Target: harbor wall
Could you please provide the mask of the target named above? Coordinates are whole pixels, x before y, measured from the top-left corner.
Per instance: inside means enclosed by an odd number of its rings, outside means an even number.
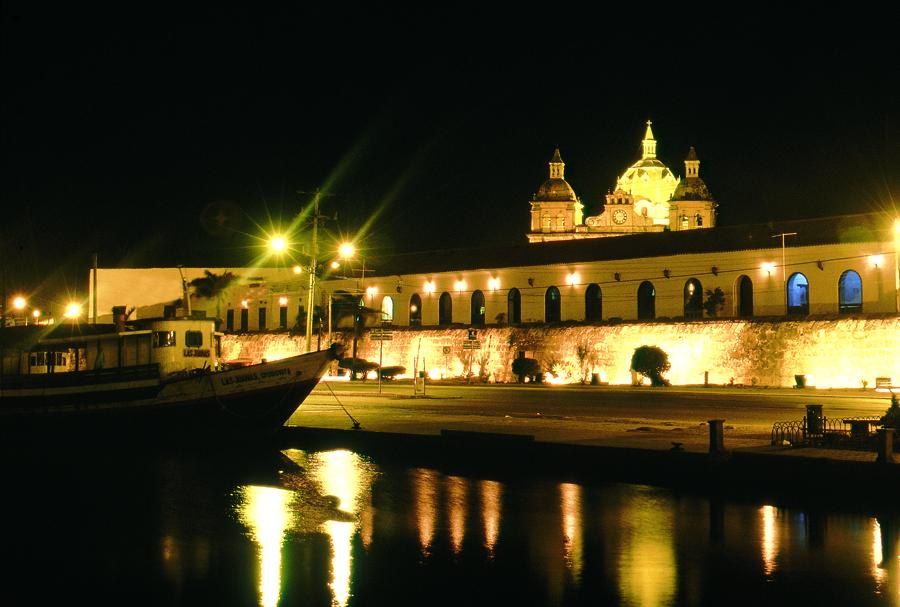
[[[806,385],[827,388],[873,388],[877,377],[890,377],[900,382],[900,316],[886,315],[882,317],[842,317],[807,320],[711,320],[696,322],[665,322],[519,327],[489,327],[477,329],[478,350],[466,348],[470,328],[394,328],[389,342],[372,340],[368,329],[357,341],[358,357],[387,366],[404,366],[409,377],[415,367],[426,370],[431,378],[469,378],[492,382],[514,382],[510,364],[521,353],[540,362],[547,381],[557,383],[598,382],[624,386],[633,383],[630,361],[635,348],[644,345],[658,346],[667,352],[672,367],[666,375],[673,385],[724,384],[790,387],[795,385],[795,375],[806,375]],[[272,360],[304,352],[305,338],[284,333],[260,332],[224,336],[223,359]],[[345,345],[347,357],[352,351],[352,331],[333,332],[332,339]],[[323,335],[322,347],[328,345]]]

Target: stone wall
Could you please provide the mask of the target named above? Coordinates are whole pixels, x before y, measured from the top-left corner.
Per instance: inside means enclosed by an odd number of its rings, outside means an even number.
[[[848,317],[811,320],[728,320],[693,322],[661,322],[545,327],[491,327],[477,330],[480,349],[463,349],[469,331],[466,327],[439,329],[395,329],[392,341],[377,342],[368,338],[368,333],[358,340],[358,357],[378,363],[380,346],[383,342],[382,365],[404,365],[410,375],[418,357],[418,368],[437,378],[476,376],[495,383],[516,381],[510,371],[511,361],[521,352],[540,361],[544,370],[552,373],[546,380],[570,383],[591,379],[593,374],[609,384],[631,384],[630,359],[636,346],[656,345],[667,351],[672,366],[667,376],[674,385],[703,384],[706,371],[711,384],[794,386],[796,373],[811,376],[809,383],[821,388],[860,388],[864,379],[873,388],[877,377],[891,377],[900,382],[900,316],[886,315],[880,318]],[[223,358],[275,359],[303,352],[304,339],[283,334],[264,333],[225,336]],[[352,341],[351,332],[334,333],[334,340],[344,343],[349,357]]]

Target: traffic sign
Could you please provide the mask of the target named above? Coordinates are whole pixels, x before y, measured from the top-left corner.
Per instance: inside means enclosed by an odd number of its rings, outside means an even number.
[[[463,342],[463,349],[480,349],[481,345],[480,341],[476,340],[467,340]]]

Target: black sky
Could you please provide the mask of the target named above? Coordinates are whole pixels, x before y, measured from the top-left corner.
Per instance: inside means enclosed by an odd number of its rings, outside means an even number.
[[[523,18],[460,9],[455,13],[294,11],[262,15],[225,10],[167,13],[34,7],[32,3],[4,3],[2,24],[3,110],[2,256],[9,288],[48,291],[83,287],[94,251],[102,266],[191,265],[244,265],[258,254],[251,237],[272,221],[287,223],[318,187],[327,189],[322,211],[339,215],[329,228],[353,235],[371,220],[363,245],[372,253],[525,242],[530,196],[543,181],[554,146],[561,147],[568,179],[592,215],[621,172],[638,157],[645,119],[653,119],[659,157],[680,175],[689,145],[697,147],[702,175],[718,200],[721,225],[894,209],[900,184],[900,54],[891,38],[879,35],[878,16],[866,17],[865,30],[849,20],[826,29],[808,15],[681,18],[637,14],[586,16],[548,12]],[[239,230],[219,232],[208,219],[224,208]]]

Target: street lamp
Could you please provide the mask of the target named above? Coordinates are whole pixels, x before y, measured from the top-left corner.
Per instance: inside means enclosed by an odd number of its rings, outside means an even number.
[[[900,250],[900,217],[894,221],[894,237],[895,285],[895,312],[900,313],[900,263],[898,263],[898,250]]]
[[[70,319],[76,319],[81,316],[82,312],[82,307],[79,303],[75,302],[71,302],[66,305],[64,316]]]

